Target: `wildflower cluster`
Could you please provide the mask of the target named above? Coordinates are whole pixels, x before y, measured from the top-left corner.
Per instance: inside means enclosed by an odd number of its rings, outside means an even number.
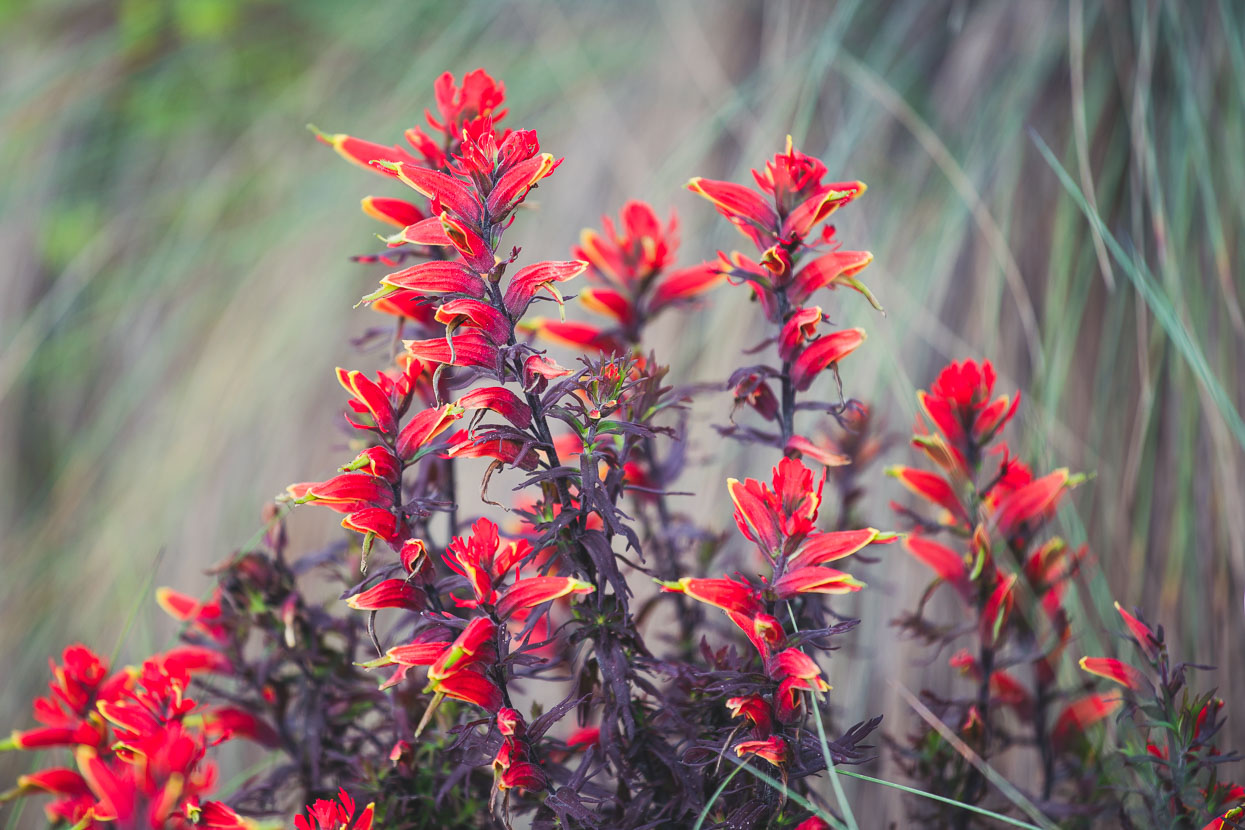
[[[994,396],[995,373],[991,364],[969,361],[948,365],[928,390],[917,394],[923,418],[911,443],[935,469],[896,467],[889,472],[936,510],[930,517],[899,508],[916,526],[904,544],[910,554],[934,572],[938,580],[926,591],[916,612],[900,621],[905,628],[930,641],[953,645],[967,637],[969,645],[956,650],[949,663],[974,685],[972,695],[947,699],[927,695],[937,716],[955,725],[965,743],[984,760],[1017,746],[1032,745],[1040,751],[1040,799],[1054,798],[1062,758],[1078,746],[1071,740],[1106,714],[1095,696],[1064,705],[1057,683],[1059,662],[1073,633],[1064,597],[1085,556],[1085,549],[1073,550],[1060,538],[1038,539],[1062,496],[1083,479],[1063,469],[1038,477],[1014,456],[999,434],[1015,414],[1020,397]],[[934,730],[921,733],[906,756],[913,776],[936,782],[957,800],[975,804],[988,796],[983,773]],[[936,588],[944,583],[955,592],[966,622],[941,628],[924,618],[924,607]],[[1031,740],[1023,739],[1015,730],[1031,730]],[[950,536],[950,545],[935,539]]]
[[[0,797],[4,800],[31,793],[46,793],[53,797],[44,810],[49,823],[71,825],[77,828],[187,828],[198,826],[238,830],[251,826],[227,805],[203,799],[216,788],[216,766],[208,758],[208,749],[233,738],[248,738],[269,745],[272,740],[271,729],[248,711],[227,706],[202,706],[187,695],[192,676],[205,673],[229,673],[231,668],[215,651],[185,645],[147,659],[140,667],[111,672],[106,661],[82,645],[66,647],[59,665],[53,662],[49,694],[34,701],[34,718],[43,726],[13,733],[0,748],[30,750],[71,749],[73,767],[48,767],[19,777],[16,788]]]
[[[1079,664],[1084,671],[1111,681],[1123,688],[1119,694],[1101,695],[1101,709],[1113,713],[1119,711],[1120,754],[1125,783],[1116,816],[1125,828],[1191,826],[1211,830],[1224,830],[1239,826],[1245,818],[1245,787],[1222,779],[1220,767],[1240,760],[1238,753],[1221,751],[1215,743],[1223,724],[1224,700],[1213,693],[1196,693],[1188,687],[1188,673],[1200,667],[1171,661],[1161,626],[1157,631],[1116,603],[1116,609],[1138,654],[1141,667],[1110,657],[1083,657]]]
[[[266,533],[212,571],[217,585],[205,600],[162,589],[157,600],[182,626],[183,645],[116,674],[85,647],[67,648],[47,697],[34,702],[35,729],[15,733],[0,749],[71,749],[72,764],[27,774],[2,799],[45,793],[49,821],[62,827],[257,830],[293,825],[299,830],[475,828],[836,827],[856,824],[847,803],[825,797],[838,765],[867,763],[881,717],[866,713],[841,733],[826,698],[833,641],[859,624],[830,604],[867,586],[839,564],[856,553],[856,574],[901,545],[938,577],[902,626],[938,646],[965,645],[950,661],[973,685],[967,696],[924,694],[943,730],[925,730],[899,754],[908,774],[946,797],[927,818],[955,820],[1011,808],[989,789],[978,762],[1015,750],[1036,750],[1042,773],[1035,811],[1072,822],[1116,810],[1122,821],[1237,821],[1245,790],[1221,782],[1216,769],[1236,757],[1214,749],[1219,703],[1184,691],[1185,665],[1169,665],[1162,637],[1124,614],[1151,671],[1088,657],[1082,667],[1125,685],[1124,697],[1061,685],[1060,665],[1075,634],[1065,598],[1087,555],[1043,534],[1062,496],[1082,479],[1063,470],[1037,477],[999,440],[1020,399],[995,395],[992,366],[952,363],[919,399],[925,417],[913,442],[933,467],[892,470],[934,513],[900,510],[912,533],[880,531],[856,519],[863,471],[884,449],[870,408],[845,394],[839,364],[865,342],[862,328],[836,328],[823,305],[828,291],[846,285],[881,310],[858,276],[873,255],[839,248],[830,215],[865,192],[862,182],[826,183],[827,168],[791,143],[753,174],[757,188],[695,177],[687,187],[710,201],[757,249],[678,266],[678,222],[635,200],[570,246],[570,260],[528,262],[505,236],[560,164],[531,130],[505,128],[505,87],[480,70],[437,79],[426,126],[406,130],[404,147],[317,132],[317,138],[394,191],[362,199],[363,212],[386,226],[385,250],[354,258],[387,271],[359,303],[386,316],[357,341],[372,366],[337,370],[347,450],[321,480],[294,483],[265,513]],[[710,384],[672,383],[646,335],[657,316],[704,304],[721,284],[746,285],[760,310],[766,339],[747,353],[771,355],[718,383],[735,396],[730,422],[717,430],[770,453],[771,479],[725,482],[740,537],[722,532],[729,506],[700,517],[678,509],[674,487],[688,460],[688,411]],[[214,745],[243,736],[271,751],[265,765],[215,800]],[[1139,747],[1122,756],[1137,785],[1124,796],[1097,749],[1095,725],[1127,712]],[[305,504],[336,512],[346,533],[317,549],[291,550],[287,514]],[[926,603],[941,584],[951,585],[961,611],[950,625],[928,617]],[[596,322],[566,319],[567,291],[582,274],[587,285],[573,296]],[[827,481],[838,494],[837,512],[823,504]],[[544,346],[577,352],[563,365]]]

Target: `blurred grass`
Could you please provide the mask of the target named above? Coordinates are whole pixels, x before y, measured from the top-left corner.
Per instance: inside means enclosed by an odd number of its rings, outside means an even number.
[[[377,275],[344,259],[376,244],[353,199],[384,188],[313,143],[304,123],[390,142],[422,117],[436,74],[484,66],[507,81],[513,124],[538,127],[545,147],[568,159],[511,233],[531,257],[561,255],[583,226],[632,196],[679,208],[686,261],[739,244],[713,212],[680,189],[691,174],[740,179],[792,134],[838,177],[865,179],[871,192],[838,221],[844,244],[876,253],[866,279],[890,312],[882,319],[854,297],[828,298],[835,320],[868,328],[871,341],[844,368],[849,394],[873,400],[897,435],[909,427],[914,389],[948,358],[987,356],[1026,398],[1014,440],[1036,466],[1070,466],[1098,474],[1077,493],[1067,532],[1090,543],[1102,572],[1090,587],[1098,610],[1113,596],[1162,622],[1190,659],[1220,666],[1214,681],[1226,691],[1245,682],[1240,605],[1245,582],[1245,476],[1239,434],[1245,328],[1240,305],[1245,205],[1245,11],[1235,2],[781,2],[491,3],[169,0],[9,2],[0,4],[0,392],[1,723],[23,726],[47,656],[72,639],[111,649],[146,578],[196,591],[209,584],[199,573],[254,533],[261,503],[289,482],[325,473],[336,458],[334,364],[366,364],[347,344],[371,319],[348,308]],[[888,557],[857,602],[866,624],[831,672],[841,713],[864,716],[883,703],[897,735],[914,721],[885,681],[893,676],[912,688],[943,671],[915,663],[919,650],[890,647],[889,619],[926,576]],[[721,378],[760,334],[743,292],[720,291],[692,324],[668,319],[659,327],[665,355],[685,377]],[[685,488],[699,493],[688,507],[730,522],[720,481],[728,474],[761,475],[770,457],[721,447],[701,431]],[[146,605],[121,652],[130,659],[162,643],[170,631]],[[875,474],[867,516],[884,527],[894,486]],[[1039,137],[1099,221],[1090,222],[1028,131]],[[310,544],[333,523],[299,511],[294,536]],[[1231,744],[1245,747],[1245,711],[1229,718]],[[725,397],[699,407],[702,422],[724,420]],[[21,759],[0,756],[0,777],[9,781]]]

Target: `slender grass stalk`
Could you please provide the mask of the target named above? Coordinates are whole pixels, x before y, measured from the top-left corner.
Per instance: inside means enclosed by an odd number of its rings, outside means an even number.
[[[892,683],[892,685],[915,711],[1006,797],[1016,806],[1033,820],[1041,830],[1058,830],[1056,826],[1022,793],[1010,782],[979,756],[908,690],[900,684]]]
[[[809,706],[814,715],[820,745],[828,774],[839,808],[843,813],[849,830],[859,830],[855,817],[838,776],[837,770],[828,743],[818,701],[814,693],[810,691],[809,696]],[[800,630],[790,600],[786,605],[793,629],[798,633]]]
[[[737,766],[722,782],[716,789],[705,806],[692,829],[693,830],[700,830],[708,816],[712,807],[724,791],[734,777],[740,772],[743,767]]]
[[[790,791],[785,784],[767,773],[750,766],[748,762],[728,754],[723,756],[729,761],[781,793],[799,806],[810,811],[837,830],[845,830],[844,825],[831,813],[815,805],[807,799],[797,793]]]
[[[1144,263],[1129,254],[1110,232],[1101,218],[1093,211],[1082,192],[1038,133],[1031,129],[1030,136],[1041,154],[1055,173],[1062,185],[1080,208],[1089,222],[1098,230],[1115,260],[1130,279],[1140,295],[1208,393],[1238,443],[1245,449],[1245,423],[1209,364],[1200,346],[1186,326],[1169,298],[1158,288]]]
[[[1039,826],[974,805],[968,804],[949,798],[901,784],[846,770],[842,770],[840,774],[861,780],[892,788],[913,795],[942,803],[984,816],[991,818],[1002,823],[1031,830],[1042,830]]]

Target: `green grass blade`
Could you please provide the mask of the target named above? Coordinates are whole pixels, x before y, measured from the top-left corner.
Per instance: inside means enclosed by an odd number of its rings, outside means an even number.
[[[1090,207],[1084,195],[1048,146],[1036,132],[1031,130],[1030,134],[1039,151],[1055,173],[1060,182],[1107,244],[1112,256],[1127,276],[1204,387],[1239,444],[1245,449],[1245,423],[1208,363],[1203,351],[1180,317],[1172,303],[1157,286],[1145,265],[1127,253],[1111,233],[1102,220]]]

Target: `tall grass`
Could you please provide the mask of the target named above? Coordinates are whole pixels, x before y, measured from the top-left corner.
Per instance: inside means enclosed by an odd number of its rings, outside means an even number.
[[[1021,420],[1030,459],[1097,473],[1076,495],[1078,525],[1064,530],[1090,543],[1100,567],[1083,594],[1089,624],[1111,596],[1146,609],[1195,660],[1217,665],[1220,688],[1239,688],[1245,677],[1239,643],[1245,571],[1245,487],[1240,422],[1245,158],[1245,10],[1233,2],[796,2],[478,3],[195,0],[46,1],[0,3],[0,546],[5,578],[0,585],[0,723],[22,724],[48,654],[74,638],[108,649],[121,637],[134,596],[148,580],[202,588],[201,571],[247,539],[259,524],[258,506],[287,483],[328,470],[337,401],[328,370],[354,358],[347,341],[370,323],[367,312],[344,313],[376,276],[344,259],[376,244],[352,200],[378,189],[308,139],[305,122],[389,141],[420,118],[436,73],[485,66],[508,81],[514,122],[539,128],[545,145],[568,161],[540,192],[540,215],[517,228],[530,254],[558,256],[582,227],[630,196],[678,206],[689,260],[735,244],[707,209],[679,189],[689,175],[740,178],[792,133],[838,175],[868,181],[870,194],[839,223],[844,243],[875,251],[868,281],[889,311],[885,319],[851,301],[831,313],[870,332],[870,342],[844,370],[849,393],[873,401],[897,435],[913,417],[912,388],[948,357],[989,357],[1026,396]],[[911,599],[925,575],[896,558],[884,561],[853,609],[865,619],[851,650],[830,667],[836,712],[861,718],[884,706],[892,733],[902,735],[916,718],[886,682],[936,683],[942,668],[916,664],[917,650],[891,647],[890,610]],[[724,378],[753,316],[738,292],[719,292],[694,326],[667,324],[667,356],[685,377]],[[708,431],[698,433],[686,507],[729,521],[722,478],[762,472],[771,458],[720,449]],[[121,654],[132,657],[169,636],[148,603],[130,629]],[[866,516],[885,527],[893,486],[877,475]],[[298,512],[294,537],[312,546],[332,525]],[[873,785],[844,782],[858,813],[879,799]],[[725,396],[701,404],[702,421],[724,420]],[[1235,747],[1245,746],[1245,712],[1229,721]],[[898,804],[885,802],[869,813],[899,819]],[[0,776],[12,778],[14,759],[2,757]]]

